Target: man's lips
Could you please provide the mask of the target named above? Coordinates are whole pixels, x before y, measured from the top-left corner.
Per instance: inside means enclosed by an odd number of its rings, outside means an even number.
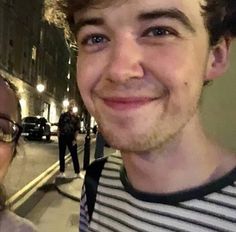
[[[106,106],[107,106],[115,110],[128,110],[135,109],[152,102],[153,101],[158,99],[159,98],[147,97],[109,97],[107,98],[102,98],[102,99]]]

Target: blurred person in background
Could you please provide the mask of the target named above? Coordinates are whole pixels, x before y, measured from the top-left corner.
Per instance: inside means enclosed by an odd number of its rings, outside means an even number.
[[[18,145],[18,141],[21,133],[21,128],[20,124],[21,118],[21,112],[20,107],[19,100],[16,93],[16,89],[13,84],[1,76],[0,77],[0,185],[1,183],[0,192],[0,232],[32,232],[36,230],[32,223],[25,219],[18,216],[9,210],[7,208],[5,204],[6,200],[5,192],[2,183],[7,171],[10,164],[16,154],[16,150]]]
[[[77,143],[76,138],[80,129],[79,118],[77,115],[77,112],[75,112],[76,102],[72,99],[69,103],[68,109],[66,112],[62,113],[59,119],[58,128],[59,153],[60,173],[58,177],[62,177],[61,178],[65,177],[65,156],[66,148],[68,147],[72,160],[75,174],[74,175],[75,178],[83,178],[82,174],[80,172],[80,168],[77,151]]]

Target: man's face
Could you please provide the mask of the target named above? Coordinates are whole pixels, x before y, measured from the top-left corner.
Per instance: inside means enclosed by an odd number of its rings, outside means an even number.
[[[89,111],[95,118],[106,139],[112,146],[121,150],[141,152],[159,147],[180,132],[196,112],[204,81],[207,80],[212,67],[210,63],[212,59],[208,43],[209,37],[205,28],[199,0],[128,0],[119,5],[115,4],[102,9],[90,9],[83,13],[75,14],[75,20],[78,24],[79,29],[77,35],[79,49],[77,65],[77,81],[83,100]]]

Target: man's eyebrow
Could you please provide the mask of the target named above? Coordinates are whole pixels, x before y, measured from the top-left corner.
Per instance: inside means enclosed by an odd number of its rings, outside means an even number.
[[[73,30],[76,34],[77,33],[84,27],[88,25],[90,25],[99,26],[104,24],[104,19],[99,17],[93,17],[89,18],[82,18],[77,21],[79,22],[76,22],[73,26]]]
[[[144,12],[139,14],[138,19],[139,21],[143,21],[155,19],[162,18],[171,18],[176,20],[183,24],[185,27],[186,28],[193,33],[197,32],[196,31],[190,20],[183,12],[178,9],[174,8],[169,8],[171,9],[163,9],[153,10],[149,12]]]

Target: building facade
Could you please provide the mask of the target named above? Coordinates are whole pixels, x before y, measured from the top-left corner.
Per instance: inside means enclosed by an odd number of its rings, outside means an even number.
[[[56,122],[62,110],[62,103],[64,98],[76,98],[78,93],[75,82],[75,72],[71,72],[70,60],[73,60],[70,46],[65,38],[63,30],[44,20],[44,0],[23,0],[19,1],[13,0],[0,0],[0,74],[5,77],[10,79],[18,87],[22,108],[22,116],[35,115],[40,115],[44,116],[51,122]],[[37,91],[37,84],[43,85],[46,89],[41,92]]]

